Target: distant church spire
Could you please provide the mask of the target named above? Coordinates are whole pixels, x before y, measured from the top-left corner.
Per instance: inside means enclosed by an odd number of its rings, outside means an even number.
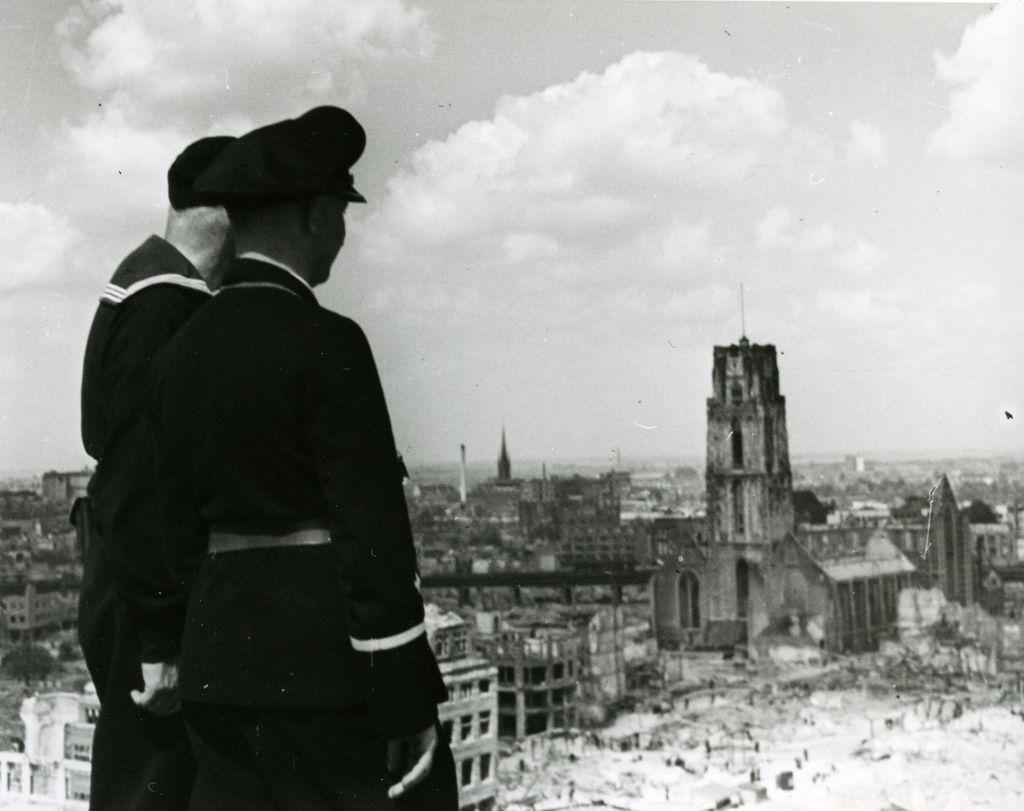
[[[501,482],[506,482],[511,480],[511,466],[506,443],[505,430],[503,426],[502,431],[502,437],[500,454],[498,462],[498,473],[497,480]]]

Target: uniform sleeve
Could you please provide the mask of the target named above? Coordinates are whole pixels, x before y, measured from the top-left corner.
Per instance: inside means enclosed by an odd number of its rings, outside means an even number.
[[[95,460],[101,458],[108,433],[106,418],[105,400],[102,390],[102,358],[105,338],[109,333],[111,319],[115,309],[110,304],[100,304],[94,317],[87,340],[83,369],[81,393],[81,433],[83,445],[88,455]]]
[[[122,304],[104,358],[104,382],[108,436],[103,455],[104,486],[96,498],[96,513],[109,550],[115,590],[128,609],[138,633],[142,661],[164,661],[177,654],[184,615],[184,602],[179,590],[175,588],[165,564],[160,523],[160,487],[157,479],[156,448],[147,405],[148,380],[157,354],[204,299],[198,294],[169,287],[157,287],[138,294]]]
[[[159,359],[150,378],[147,402],[154,440],[154,478],[161,552],[166,574],[170,579],[170,588],[175,597],[173,602],[174,612],[162,617],[155,617],[148,629],[149,643],[153,649],[173,650],[176,654],[180,647],[188,595],[207,551],[208,529],[194,502],[185,477],[175,459],[173,440],[164,428],[162,419],[164,407],[168,405],[162,394],[162,365]]]
[[[355,656],[366,682],[370,709],[379,733],[390,739],[426,729],[437,718],[437,703],[446,699],[444,684],[425,632],[423,602],[419,591],[414,548],[391,427],[378,375],[368,344],[358,326],[340,319],[321,332],[308,388],[310,442],[315,452],[318,475],[328,504],[332,542],[339,555],[348,627]]]

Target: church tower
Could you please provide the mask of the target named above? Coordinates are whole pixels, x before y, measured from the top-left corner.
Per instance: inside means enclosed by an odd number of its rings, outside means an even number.
[[[779,394],[779,375],[774,345],[752,345],[744,335],[738,343],[726,347],[714,346],[712,395],[707,401],[707,444],[706,477],[708,528],[711,544],[733,544],[755,549],[762,554],[795,528],[784,397]]]
[[[698,643],[713,648],[726,649],[755,640],[769,625],[769,603],[774,547],[795,530],[785,405],[785,397],[781,396],[775,346],[751,344],[745,335],[735,344],[713,348],[712,395],[707,399],[706,514],[707,544],[696,550],[684,551],[655,577],[655,622],[660,640],[690,646]]]
[[[498,462],[497,477],[497,482],[507,482],[511,481],[511,466],[506,444],[505,431],[503,427],[502,432],[501,448]]]

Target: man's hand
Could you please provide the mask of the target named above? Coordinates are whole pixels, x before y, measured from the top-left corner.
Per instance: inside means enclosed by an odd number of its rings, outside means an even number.
[[[144,686],[144,691],[131,690],[131,697],[137,705],[157,716],[168,716],[180,710],[180,697],[178,689],[178,670],[175,662],[141,663]]]
[[[395,799],[419,784],[430,772],[438,740],[435,728],[431,726],[420,732],[406,737],[389,740],[387,746],[388,769],[393,773],[403,773],[402,778],[388,789],[388,798]]]

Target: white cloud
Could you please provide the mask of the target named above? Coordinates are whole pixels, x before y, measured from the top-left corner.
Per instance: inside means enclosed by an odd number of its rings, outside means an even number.
[[[591,280],[605,273],[621,277],[624,266],[643,274],[651,268],[711,262],[710,254],[717,251],[712,214],[734,211],[750,197],[786,191],[828,160],[827,152],[808,134],[788,124],[782,97],[775,89],[758,81],[715,73],[696,58],[678,53],[637,52],[623,58],[599,74],[589,73],[530,95],[501,98],[491,119],[467,122],[444,140],[428,142],[413,155],[412,168],[390,179],[387,199],[364,222],[368,258],[384,264],[414,259],[424,264],[434,254],[446,274],[459,263],[500,270],[503,263],[551,260],[584,265]]]
[[[788,207],[781,206],[771,209],[755,226],[756,246],[762,250],[782,250],[804,253],[826,250],[836,244],[837,236],[834,228],[828,224],[813,225],[804,223],[804,218],[798,218]]]
[[[692,286],[666,294],[642,285],[629,285],[603,298],[599,305],[604,320],[608,323],[625,316],[631,321],[642,322],[646,319],[664,320],[680,324],[706,321],[709,317],[714,318],[731,315],[738,307],[737,293],[718,282],[703,286]]]
[[[391,178],[385,198],[354,215],[347,261],[366,265],[365,272],[346,276],[350,288],[341,299],[368,328],[382,357],[401,358],[391,370],[397,400],[412,402],[419,390],[491,412],[505,406],[496,389],[511,392],[531,414],[561,415],[593,391],[623,398],[622,424],[632,426],[639,398],[645,405],[679,384],[681,360],[740,333],[739,282],[760,286],[762,309],[793,295],[796,306],[812,307],[821,265],[832,268],[857,240],[820,221],[803,224],[792,211],[815,211],[826,191],[807,182],[808,175],[831,176],[833,157],[828,144],[789,122],[781,93],[762,82],[713,72],[699,60],[683,54],[637,52],[606,68],[529,95],[500,98],[490,118],[466,123],[444,139],[427,142],[413,156],[409,169]],[[771,248],[759,252],[752,237],[759,219],[777,204]],[[454,420],[421,396],[415,419],[447,425]],[[648,420],[678,424],[673,408]],[[560,433],[545,415],[545,435]],[[396,345],[394,334],[418,337]],[[398,431],[416,435],[400,418]],[[427,370],[449,369],[439,380]],[[594,431],[620,431],[611,423]]]
[[[75,227],[43,205],[31,202],[11,203],[0,201],[0,245],[4,246],[6,259],[3,271],[0,275],[0,289],[6,292],[27,288],[46,286],[60,280],[69,265],[71,253],[82,237]]]
[[[644,216],[710,189],[720,190],[744,178],[765,155],[782,148],[783,138],[794,135],[786,123],[782,98],[774,89],[755,81],[714,73],[696,59],[680,53],[638,53],[631,54],[599,74],[584,73],[574,80],[528,96],[502,98],[491,120],[469,122],[442,142],[430,142],[415,153],[412,170],[392,178],[384,218],[418,242],[439,243],[513,230],[557,230],[575,241],[591,239],[598,232],[635,226]]]
[[[314,101],[343,92],[349,98],[358,91],[359,66],[389,57],[425,55],[431,51],[434,37],[424,11],[399,0],[289,0],[180,0],[85,0],[74,7],[57,26],[64,60],[80,84],[103,95],[121,92],[130,94],[143,112],[166,116],[167,104],[176,104],[180,114],[206,120],[218,110],[251,110],[255,101],[293,112]]]
[[[962,88],[952,92],[949,100],[950,116],[931,137],[930,148],[952,159],[987,159],[993,161],[1021,161],[1024,138],[1024,116],[1021,109],[1021,100],[1024,96],[1024,8],[1020,3],[1004,3],[997,5],[965,30],[958,49],[952,56],[935,55],[938,77],[947,84]]]
[[[1006,307],[1000,300],[995,287],[987,283],[961,282],[925,290],[899,281],[887,288],[862,289],[823,287],[816,292],[805,325],[809,333],[828,336],[839,344],[858,347],[883,366],[885,357],[894,365],[905,364],[909,370],[925,361],[930,365],[969,366],[980,363],[977,347],[989,344],[991,353],[1007,341],[996,337],[1004,332],[1004,325],[996,314],[1005,313]],[[978,313],[991,313],[991,318],[979,319]]]
[[[386,59],[416,58],[431,52],[434,36],[425,12],[408,0],[298,0],[286,4],[273,0],[83,0],[74,4],[55,28],[64,63],[75,82],[96,94],[93,112],[63,120],[47,179],[75,210],[76,218],[105,250],[100,261],[112,263],[139,231],[161,231],[166,209],[166,170],[178,152],[195,139],[212,134],[240,134],[258,123],[296,114],[317,103],[347,103],[362,94],[361,71],[373,69]]]
[[[855,232],[820,221],[809,214],[799,217],[787,206],[778,206],[768,211],[753,227],[755,248],[758,252],[752,264],[749,279],[759,277],[763,285],[774,288],[778,293],[785,292],[799,299],[818,289],[830,279],[839,278],[847,285],[873,284],[877,272],[887,266],[890,260],[887,251],[874,241],[857,236]]]
[[[85,208],[92,213],[122,219],[146,209],[161,218],[168,205],[166,174],[176,155],[194,140],[208,135],[241,134],[253,126],[248,118],[237,115],[218,117],[197,125],[176,119],[162,124],[140,122],[135,115],[136,106],[128,94],[119,94],[80,122],[64,122],[61,140],[56,147],[60,159],[54,162],[49,181],[67,187],[89,189],[88,197],[84,199]],[[106,201],[102,208],[95,207],[96,199]]]
[[[512,232],[504,238],[504,255],[511,264],[518,264],[554,259],[558,254],[558,242],[550,236],[527,232]]]
[[[708,221],[693,223],[678,217],[666,223],[660,235],[660,251],[653,252],[652,260],[669,273],[678,269],[690,268],[697,263],[710,263],[714,249],[711,244],[711,227]]]
[[[854,120],[851,125],[849,138],[846,149],[846,160],[853,165],[866,164],[877,167],[888,163],[888,155],[884,136],[878,128],[870,124]]]
[[[64,175],[53,180],[70,181],[89,189],[89,200],[104,200],[106,210],[122,215],[127,211],[143,208],[161,212],[167,208],[166,173],[176,154],[201,133],[188,133],[172,128],[157,128],[132,124],[127,117],[124,109],[132,105],[121,96],[79,123],[65,124],[64,141],[61,147],[64,159],[59,164]]]
[[[816,297],[817,310],[822,322],[829,325],[831,330],[850,330],[865,336],[877,336],[883,331],[906,325],[909,319],[923,311],[915,305],[912,295],[907,290],[869,291],[857,291],[845,289],[826,289],[819,291]]]
[[[888,259],[886,252],[878,244],[862,239],[855,239],[850,245],[840,252],[837,258],[837,265],[842,269],[853,274],[870,275],[880,268]]]

